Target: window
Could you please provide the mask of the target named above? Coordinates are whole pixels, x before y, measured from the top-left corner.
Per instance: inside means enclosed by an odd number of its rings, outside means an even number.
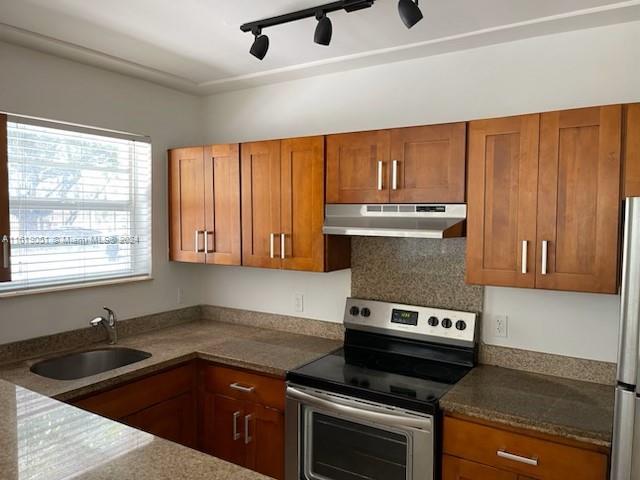
[[[38,121],[9,116],[6,127],[9,204],[9,233],[2,232],[2,240],[10,242],[9,282],[0,283],[0,294],[5,293],[128,278],[149,277],[151,273],[151,147],[147,138]]]

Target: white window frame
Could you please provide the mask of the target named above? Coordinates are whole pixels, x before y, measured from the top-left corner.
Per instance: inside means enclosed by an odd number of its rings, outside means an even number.
[[[99,279],[92,281],[83,281],[46,285],[31,288],[27,287],[6,291],[0,291],[0,298],[4,298],[71,290],[149,281],[153,280],[153,150],[150,136],[114,130],[91,127],[73,123],[49,120],[30,116],[26,116],[3,112],[7,117],[7,123],[18,123],[57,129],[73,132],[147,143],[150,145],[149,209],[150,216],[148,261],[149,269],[148,274],[125,277],[118,277]],[[103,206],[113,208],[114,202],[105,201],[101,204],[100,200],[93,203],[98,207]],[[134,208],[136,199],[134,195],[129,209],[122,209],[130,211],[133,217],[138,214]],[[139,260],[134,256],[133,261]],[[6,136],[7,132],[0,133]]]

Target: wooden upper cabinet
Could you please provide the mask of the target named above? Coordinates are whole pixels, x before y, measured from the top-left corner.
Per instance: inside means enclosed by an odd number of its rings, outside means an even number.
[[[9,200],[8,177],[7,137],[7,119],[6,115],[0,114],[0,282],[6,282],[11,280],[10,257],[10,243],[9,245],[10,231]]]
[[[242,181],[242,221],[243,265],[258,267],[280,268],[281,258],[281,179],[280,140],[241,144]]]
[[[628,197],[640,196],[640,103],[626,105],[624,108],[624,123],[625,127],[624,144],[624,183],[623,196]]]
[[[232,265],[241,265],[240,196],[240,168],[239,147],[238,143],[229,145],[214,145],[206,146],[204,150],[205,158],[204,166],[205,190],[205,233],[206,263]]]
[[[321,272],[348,268],[350,264],[350,241],[348,237],[325,236],[322,232],[324,213],[324,172],[325,146],[324,137],[320,136],[241,144],[242,168],[242,213],[243,265],[249,266]]]
[[[327,203],[387,203],[389,199],[390,148],[391,138],[390,131],[386,130],[332,135],[327,136],[327,178],[326,199]]]
[[[169,151],[170,218],[170,259],[176,261],[233,265],[239,265],[241,260],[240,239],[240,201],[239,148],[238,144],[173,149]]]
[[[537,273],[536,284],[538,288],[605,293],[617,293],[617,279],[620,211],[621,131],[622,110],[620,105],[544,113],[541,117],[538,214],[537,221]]]
[[[535,287],[535,256],[538,162],[539,115],[522,116],[469,122],[468,179],[467,260],[466,278],[468,283],[523,287]]]
[[[395,129],[391,131],[391,174],[390,203],[438,202],[445,203],[465,203],[466,123],[460,123]]]
[[[315,271],[324,271],[324,237],[322,230],[324,215],[324,137],[308,137],[307,138],[289,139],[281,141],[281,231],[285,238],[282,265],[284,269]]]
[[[169,150],[170,222],[170,260],[199,263],[205,263],[204,240],[205,216],[204,147],[194,147]]]

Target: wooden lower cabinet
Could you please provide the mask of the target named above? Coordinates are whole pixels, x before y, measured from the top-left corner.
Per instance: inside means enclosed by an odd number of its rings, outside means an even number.
[[[511,480],[565,480],[569,479],[592,480],[607,480],[608,456],[595,447],[559,438],[543,438],[521,432],[516,432],[486,424],[448,416],[444,418],[443,465],[443,480],[482,480],[486,479]]]
[[[195,398],[194,393],[186,393],[175,398],[164,401],[123,418],[122,422],[129,425],[157,436],[195,449],[197,445],[196,436],[196,425],[194,412]]]
[[[195,361],[121,385],[106,391],[81,397],[70,402],[76,406],[123,423],[168,440],[196,449],[277,479],[284,479],[284,419],[285,385],[283,380],[253,372],[220,366],[201,361]]]
[[[200,444],[203,451],[223,459],[277,479],[284,479],[284,414],[285,386],[282,380],[250,372],[203,363],[200,368],[200,399],[202,415],[200,434]]]
[[[162,438],[194,448],[197,446],[197,401],[195,385],[196,377],[196,365],[190,363],[125,384],[106,391],[76,399],[71,402],[76,406],[111,419],[119,421]]]
[[[518,475],[510,472],[500,470],[496,468],[447,455],[443,456],[443,480],[519,480]]]

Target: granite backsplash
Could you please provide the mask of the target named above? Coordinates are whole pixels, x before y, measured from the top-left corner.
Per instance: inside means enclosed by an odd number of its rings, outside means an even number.
[[[466,238],[456,238],[440,240],[429,239],[370,237],[352,237],[352,297],[393,302],[481,313],[483,308],[484,287],[465,284],[465,258]]]

